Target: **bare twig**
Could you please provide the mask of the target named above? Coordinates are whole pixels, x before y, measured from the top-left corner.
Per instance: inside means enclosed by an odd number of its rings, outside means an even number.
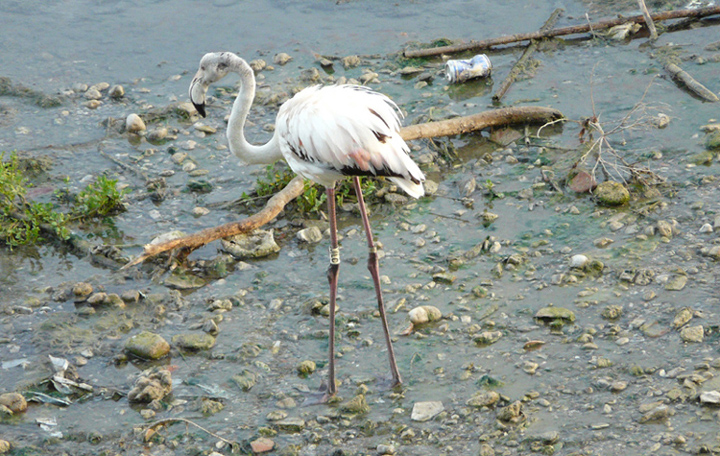
[[[523,123],[542,123],[561,118],[563,114],[559,111],[551,108],[537,107],[510,107],[482,112],[474,115],[433,122],[426,123],[404,127],[401,131],[401,136],[406,140],[454,135],[496,126]]]
[[[537,40],[531,40],[530,44],[527,47],[518,61],[514,64],[509,73],[493,96],[492,98],[495,103],[499,102],[520,73],[525,64],[538,47],[539,41]],[[551,15],[545,23],[540,29],[540,31],[545,31],[549,30],[554,26],[563,10],[558,7]]]
[[[649,30],[650,34],[650,39],[653,41],[657,40],[658,36],[656,28],[654,22],[650,13],[648,10],[644,0],[638,0],[638,4],[640,8],[644,18],[645,23]]]
[[[167,418],[155,422],[149,425],[146,430],[145,439],[147,441],[154,434],[157,427],[178,422],[184,423],[187,425],[191,425],[199,429],[213,437],[233,447],[237,446],[238,443],[224,438],[214,433],[194,422],[188,419],[180,418]]]
[[[719,100],[717,95],[698,82],[690,75],[675,64],[671,63],[667,63],[664,67],[667,72],[673,77],[684,83],[687,88],[700,97],[711,102],[716,102]]]
[[[468,51],[473,51],[516,42],[566,35],[585,33],[609,28],[629,22],[644,23],[645,19],[641,14],[636,16],[624,17],[600,21],[594,23],[560,28],[541,32],[522,33],[479,41],[471,41],[467,43],[423,49],[407,49],[402,53],[406,58],[424,57]],[[678,10],[652,14],[651,19],[655,21],[660,21],[692,17],[696,18],[720,14],[720,6],[712,6],[703,8]]]

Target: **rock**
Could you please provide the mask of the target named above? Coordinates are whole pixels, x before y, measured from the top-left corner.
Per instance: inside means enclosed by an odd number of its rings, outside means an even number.
[[[304,360],[297,365],[296,368],[298,375],[302,377],[306,377],[313,373],[316,369],[316,363],[310,360]]]
[[[440,272],[432,275],[433,279],[433,280],[438,283],[447,284],[451,284],[456,280],[456,276],[446,272]]]
[[[256,230],[248,234],[239,234],[226,239],[221,240],[223,250],[232,255],[237,259],[260,258],[277,252],[281,249],[274,240],[273,230]]]
[[[79,282],[74,285],[72,291],[77,300],[85,300],[93,292],[93,288],[91,284],[86,282]]]
[[[683,326],[690,321],[693,317],[693,313],[692,309],[688,307],[685,307],[678,311],[674,318],[673,323],[673,328],[677,329]]]
[[[493,344],[497,342],[503,335],[501,331],[484,331],[478,335],[473,339],[476,344],[481,346],[485,346]]]
[[[410,310],[408,313],[410,320],[413,325],[417,325],[425,323],[439,320],[442,318],[442,314],[440,310],[433,306],[420,306]]]
[[[599,204],[609,206],[618,206],[626,203],[629,201],[630,197],[629,191],[620,183],[612,181],[606,181],[599,184],[594,191],[594,195],[598,203]]]
[[[662,421],[666,419],[671,415],[671,411],[669,407],[665,405],[659,405],[644,413],[640,419],[640,423],[644,423]]]
[[[136,133],[147,130],[145,123],[139,115],[133,113],[128,115],[126,119],[126,130],[132,133]]]
[[[592,191],[597,186],[597,182],[593,176],[586,171],[580,171],[572,178],[569,184],[570,189],[578,193],[584,193]]]
[[[495,456],[495,452],[493,448],[489,444],[485,443],[484,442],[481,446],[479,453],[479,456]]]
[[[362,414],[367,413],[370,409],[363,394],[360,394],[349,400],[347,403],[340,405],[341,411],[354,414]]]
[[[309,243],[314,244],[320,242],[323,238],[322,231],[316,226],[303,229],[297,232],[296,236],[300,241]]]
[[[23,395],[19,393],[12,392],[10,393],[5,393],[0,395],[0,405],[7,407],[13,414],[21,413],[27,411],[27,403]]]
[[[698,343],[703,341],[704,335],[704,329],[702,325],[696,325],[698,326],[684,327],[680,332],[680,336],[683,341],[687,342]]]
[[[516,401],[509,405],[498,410],[497,416],[498,420],[505,422],[516,424],[524,420],[524,416],[522,410],[522,404],[520,401]]]
[[[657,233],[661,236],[669,238],[672,238],[673,234],[673,227],[671,223],[665,220],[661,220],[656,223]]]
[[[421,422],[427,421],[433,418],[445,410],[442,401],[428,401],[426,402],[416,402],[413,407],[411,415],[411,420]]]
[[[119,99],[124,97],[125,93],[125,91],[122,85],[115,85],[110,88],[110,89],[108,93],[109,96],[114,99]]]
[[[499,401],[500,397],[499,393],[492,391],[482,391],[474,394],[471,398],[467,400],[466,405],[474,407],[488,407],[495,404]]]
[[[353,68],[358,66],[361,62],[360,58],[356,55],[353,55],[342,58],[342,62],[345,69]]]
[[[148,331],[144,331],[135,335],[128,339],[125,345],[125,349],[134,355],[144,359],[159,359],[167,355],[170,350],[170,345],[165,339],[158,335]]]
[[[705,404],[709,404],[720,405],[720,391],[714,390],[712,391],[708,391],[700,393],[700,402]]]
[[[616,319],[622,316],[623,310],[621,306],[617,305],[607,305],[603,310],[600,315],[604,318],[612,320]]]
[[[705,139],[705,148],[712,150],[716,149],[720,149],[720,130],[710,132]]]
[[[212,335],[204,333],[187,333],[185,334],[180,334],[173,336],[172,341],[173,344],[182,349],[193,351],[207,350],[213,347],[215,343],[215,339]]]
[[[275,63],[280,65],[284,65],[288,63],[292,58],[291,56],[286,53],[279,53],[274,56],[273,61]]]
[[[252,447],[253,454],[258,454],[268,452],[273,450],[275,446],[275,442],[268,438],[262,437],[250,442],[251,449]]]
[[[261,71],[267,67],[267,64],[265,60],[261,59],[255,59],[249,62],[249,64],[255,73],[257,73]]]
[[[536,319],[551,321],[559,319],[566,321],[571,323],[575,321],[575,314],[568,309],[561,307],[552,306],[548,306],[538,310],[535,316]]]
[[[575,254],[577,255],[573,255],[570,259],[570,267],[573,268],[581,268],[583,267],[590,261],[588,257],[584,255],[580,254]]]
[[[167,138],[168,134],[168,129],[165,127],[158,127],[148,132],[146,138],[149,142],[153,143],[157,143],[161,142]]]
[[[299,418],[289,418],[277,421],[274,423],[277,428],[284,431],[291,432],[301,432],[305,427],[305,421]]]
[[[678,291],[682,290],[685,286],[687,282],[688,278],[686,275],[679,274],[677,275],[673,275],[665,284],[665,289],[671,291]]]
[[[236,383],[243,391],[249,391],[257,382],[257,375],[249,370],[243,370],[241,374],[232,377],[232,381]]]
[[[102,98],[102,94],[100,92],[97,88],[91,87],[84,93],[84,97],[89,100],[98,100]]]
[[[147,403],[161,400],[172,391],[172,380],[170,371],[163,368],[152,368],[143,372],[137,379],[133,388],[128,394],[128,400],[131,402],[138,402]]]

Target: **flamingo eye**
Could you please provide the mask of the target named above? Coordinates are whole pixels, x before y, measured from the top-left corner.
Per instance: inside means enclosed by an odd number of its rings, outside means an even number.
[[[205,71],[205,66],[202,66],[200,67],[201,71]]]
[[[219,63],[218,66],[218,70],[225,70],[227,66],[227,64],[223,63]]]

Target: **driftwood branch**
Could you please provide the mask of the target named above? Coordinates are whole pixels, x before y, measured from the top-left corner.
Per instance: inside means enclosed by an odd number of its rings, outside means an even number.
[[[468,51],[474,51],[521,41],[584,33],[606,29],[629,22],[646,23],[643,15],[629,16],[600,21],[593,23],[566,27],[544,31],[517,34],[479,41],[471,41],[466,43],[423,49],[407,49],[402,53],[406,58],[425,57]],[[682,18],[698,18],[720,14],[720,6],[713,6],[704,8],[677,10],[658,13],[650,15],[653,21],[661,21]]]
[[[482,112],[474,115],[408,126],[401,129],[401,136],[406,140],[443,136],[455,135],[497,126],[524,123],[546,123],[563,117],[561,112],[552,108],[536,107],[510,107]]]
[[[667,72],[671,74],[672,77],[682,82],[687,88],[700,97],[708,101],[713,102],[719,101],[718,96],[703,85],[695,80],[692,76],[683,70],[678,65],[671,63],[667,63],[664,67]]]
[[[506,78],[503,81],[498,89],[492,97],[493,101],[497,103],[505,94],[522,70],[522,68],[536,50],[539,44],[539,40],[531,40],[530,44],[527,47],[518,61],[514,64]],[[550,30],[554,26],[563,10],[559,7],[551,15],[545,23],[540,29],[540,32]]]
[[[129,268],[161,253],[177,249],[194,250],[215,240],[251,231],[267,223],[279,214],[289,202],[301,195],[304,189],[303,179],[297,176],[289,184],[269,200],[261,211],[247,218],[215,227],[208,228],[197,233],[161,243],[145,245],[143,253],[120,269]],[[403,139],[408,140],[429,137],[454,135],[496,126],[511,124],[549,122],[563,117],[561,112],[555,109],[538,107],[511,107],[481,113],[474,115],[404,127],[400,132]]]
[[[658,39],[658,34],[654,22],[650,13],[646,5],[644,0],[638,0],[638,4],[644,17],[644,21],[650,33],[650,38],[653,42]]]

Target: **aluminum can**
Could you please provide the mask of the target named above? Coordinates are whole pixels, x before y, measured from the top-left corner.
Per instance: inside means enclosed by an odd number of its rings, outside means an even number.
[[[449,83],[460,83],[475,78],[485,77],[491,75],[492,64],[486,54],[479,54],[468,60],[447,60],[445,67],[445,76]]]

